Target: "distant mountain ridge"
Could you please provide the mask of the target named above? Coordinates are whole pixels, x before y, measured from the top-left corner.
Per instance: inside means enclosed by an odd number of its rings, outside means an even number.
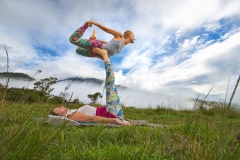
[[[72,78],[68,78],[57,80],[57,82],[62,82],[67,81],[83,83],[91,83],[97,85],[102,85],[106,82],[104,81],[99,79],[93,78],[87,77],[89,78],[79,77],[70,77]],[[9,75],[11,79],[12,78],[20,80],[34,81],[35,79],[26,74],[22,73],[8,72],[9,73],[5,72],[0,72],[0,78],[4,78],[8,75]],[[115,85],[117,86],[117,88],[126,89],[128,88],[120,85]]]
[[[84,83],[82,82],[88,83],[92,83],[98,85],[102,85],[106,82],[104,81],[99,79],[93,78],[76,77],[72,77],[74,78],[68,78],[59,80],[56,82],[70,81],[75,82],[79,82]],[[117,86],[117,88],[126,89],[128,88],[120,85],[115,85]]]
[[[10,76],[10,78],[18,79],[30,81],[34,81],[35,79],[26,74],[22,73],[12,72],[0,72],[0,78],[7,78],[5,77]]]
[[[57,81],[57,82],[66,81],[78,82],[82,82],[93,83],[98,85],[102,85],[104,82],[105,81],[94,78],[90,78],[78,77],[72,77],[74,78],[69,78],[58,80]]]

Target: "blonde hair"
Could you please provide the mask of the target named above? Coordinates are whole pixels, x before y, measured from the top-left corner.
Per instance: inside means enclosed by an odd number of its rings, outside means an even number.
[[[133,32],[129,30],[126,30],[123,35],[125,39],[126,39],[129,34],[133,34]]]

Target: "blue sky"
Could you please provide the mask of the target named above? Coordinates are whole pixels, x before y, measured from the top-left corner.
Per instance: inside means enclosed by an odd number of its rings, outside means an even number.
[[[200,94],[203,98],[213,86],[209,99],[220,101],[225,100],[226,92],[229,98],[239,75],[240,69],[240,0],[186,0],[182,1],[176,0],[163,1],[133,0],[104,0],[100,1],[90,0],[86,1],[80,0],[58,0],[54,1],[42,0],[24,0],[20,1],[14,0],[0,0],[0,72],[6,72],[6,57],[4,45],[8,48],[10,64],[9,72],[21,72],[32,75],[39,69],[43,71],[34,78],[38,80],[48,77],[56,77],[60,79],[71,77],[92,77],[104,80],[105,76],[103,62],[98,59],[85,58],[75,53],[76,47],[69,42],[69,36],[89,19],[93,20],[110,28],[123,32],[128,29],[134,31],[136,40],[134,44],[129,44],[118,54],[111,58],[116,77],[116,83],[131,88],[172,96],[180,99],[195,98]],[[97,38],[103,40],[110,41],[113,37],[94,26],[86,31],[83,37],[88,38],[93,30],[97,30]],[[240,103],[239,87],[233,101]]]

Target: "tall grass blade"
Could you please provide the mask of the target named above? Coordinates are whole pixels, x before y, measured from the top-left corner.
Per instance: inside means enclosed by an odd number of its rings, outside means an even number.
[[[199,108],[202,109],[203,104],[210,93],[213,88],[213,86],[209,91],[207,95],[206,95]]]
[[[240,79],[240,74],[237,81],[237,82],[235,86],[234,90],[230,99],[230,101],[228,105],[228,110],[230,108],[232,101],[238,86]]]
[[[6,53],[7,59],[7,69],[6,80],[6,84],[4,92],[3,97],[1,101],[0,113],[1,113],[4,102],[6,95],[6,94],[8,87],[10,76],[8,75],[9,61],[8,53],[6,45],[5,46]]]
[[[230,75],[228,82],[227,89],[225,97],[225,100],[223,106],[225,109],[225,105],[227,100],[227,95],[230,81],[231,77]]]

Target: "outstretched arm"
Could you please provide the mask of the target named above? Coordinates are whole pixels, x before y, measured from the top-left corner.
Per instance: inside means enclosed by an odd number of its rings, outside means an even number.
[[[76,121],[87,122],[91,122],[106,123],[106,122],[109,123],[116,123],[122,125],[129,125],[129,124],[122,121],[116,118],[109,118],[97,116],[90,116],[77,111],[68,116],[68,118]]]
[[[92,26],[92,24],[98,27],[104,31],[108,33],[113,35],[115,39],[116,38],[123,38],[123,36],[121,32],[114,30],[110,28],[104,26],[98,23],[91,20],[87,22],[88,24],[88,26]]]

